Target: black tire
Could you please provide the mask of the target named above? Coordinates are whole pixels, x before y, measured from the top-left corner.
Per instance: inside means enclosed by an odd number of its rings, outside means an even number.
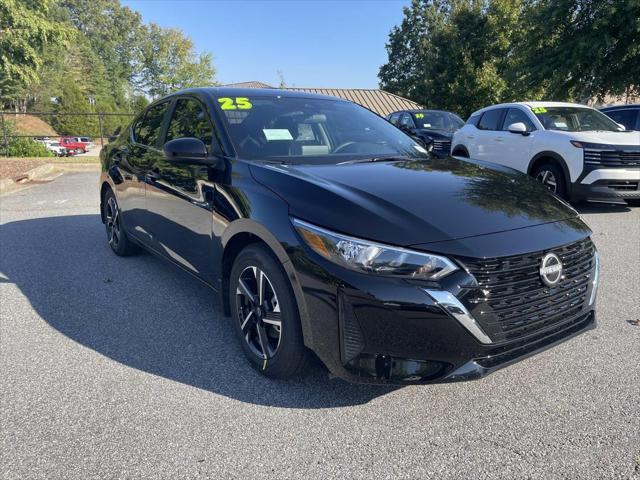
[[[552,163],[544,163],[536,168],[533,174],[534,179],[546,186],[551,191],[563,199],[567,199],[567,191],[565,175],[560,167]]]
[[[140,251],[140,247],[131,241],[128,237],[122,222],[122,218],[116,198],[112,190],[108,189],[103,200],[103,216],[107,233],[107,240],[113,252],[120,256],[128,256],[136,254]]]
[[[304,368],[308,353],[304,345],[299,313],[290,282],[276,257],[262,244],[251,244],[241,251],[235,260],[230,274],[229,293],[232,320],[243,350],[252,367],[268,377],[284,379],[298,375]],[[257,277],[263,278],[262,302],[251,302],[248,294],[258,301]],[[239,284],[242,277],[243,285]]]

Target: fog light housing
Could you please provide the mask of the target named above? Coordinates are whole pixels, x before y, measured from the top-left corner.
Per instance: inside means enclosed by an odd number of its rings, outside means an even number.
[[[376,355],[372,354],[362,354],[349,362],[345,367],[351,373],[358,376],[403,383],[421,382],[428,381],[442,376],[452,367],[449,364],[438,361],[409,359],[380,354]]]

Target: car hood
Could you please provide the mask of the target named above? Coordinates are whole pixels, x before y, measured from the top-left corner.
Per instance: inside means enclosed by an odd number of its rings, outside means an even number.
[[[417,129],[417,133],[421,135],[427,136],[431,137],[435,139],[447,139],[447,140],[451,139],[453,135],[452,131],[445,130],[425,129]]]
[[[449,240],[518,229],[558,221],[577,216],[577,212],[528,177],[513,170],[477,161],[460,160],[449,157],[443,159],[323,165],[297,165],[251,164],[251,170],[255,179],[276,193],[288,203],[291,215],[329,229],[365,239],[404,246]]]
[[[640,146],[640,132],[635,131],[613,132],[596,131],[590,132],[572,132],[554,131],[554,133],[569,137],[570,139],[584,142],[600,144],[619,145],[631,145]]]

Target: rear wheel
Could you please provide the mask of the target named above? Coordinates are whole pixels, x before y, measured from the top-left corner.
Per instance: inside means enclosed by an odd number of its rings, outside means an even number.
[[[565,177],[560,167],[551,163],[545,163],[537,168],[533,175],[536,180],[541,183],[554,193],[562,198],[566,198],[566,188]]]
[[[230,276],[230,295],[234,324],[244,352],[251,365],[266,376],[277,378],[289,378],[301,372],[305,364],[307,354],[303,340],[298,308],[294,299],[291,286],[279,262],[266,247],[258,244],[247,246],[236,258]]]
[[[129,239],[123,227],[121,214],[113,191],[109,189],[106,193],[103,203],[103,217],[105,220],[105,224],[108,242],[112,250],[119,256],[128,256],[139,252],[140,248]]]

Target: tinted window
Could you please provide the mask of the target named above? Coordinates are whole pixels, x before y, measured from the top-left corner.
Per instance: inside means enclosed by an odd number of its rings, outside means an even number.
[[[400,113],[394,113],[390,116],[389,120],[392,124],[397,125],[398,125],[398,120],[400,116]]]
[[[207,114],[199,102],[193,99],[179,99],[176,104],[167,132],[166,137],[166,142],[178,138],[191,137],[201,139],[206,146],[209,153],[213,139],[213,130]]]
[[[506,131],[511,124],[518,123],[524,123],[528,131],[536,130],[532,122],[528,117],[526,113],[519,109],[513,108],[508,109],[508,110],[504,120],[502,130]]]
[[[338,100],[299,97],[287,95],[267,95],[263,94],[240,99],[218,98],[217,102],[228,132],[239,155],[246,159],[264,160],[275,159],[279,162],[292,163],[337,163],[346,161],[388,156],[405,156],[424,159],[428,158],[426,151],[407,135],[384,119],[354,103]]]
[[[134,127],[134,138],[136,142],[144,145],[155,146],[159,137],[164,115],[170,102],[163,102],[148,109],[144,115],[144,116],[139,119]]]
[[[640,110],[624,109],[622,110],[618,110],[603,112],[608,116],[616,122],[620,124],[624,125],[627,130],[635,130],[636,126],[636,121],[638,114]]]
[[[404,113],[401,118],[400,123],[400,125],[409,127],[410,128],[415,128],[415,125],[411,117],[408,113]]]
[[[484,130],[498,130],[500,122],[504,109],[495,109],[487,111],[483,114],[478,124],[478,128]]]

